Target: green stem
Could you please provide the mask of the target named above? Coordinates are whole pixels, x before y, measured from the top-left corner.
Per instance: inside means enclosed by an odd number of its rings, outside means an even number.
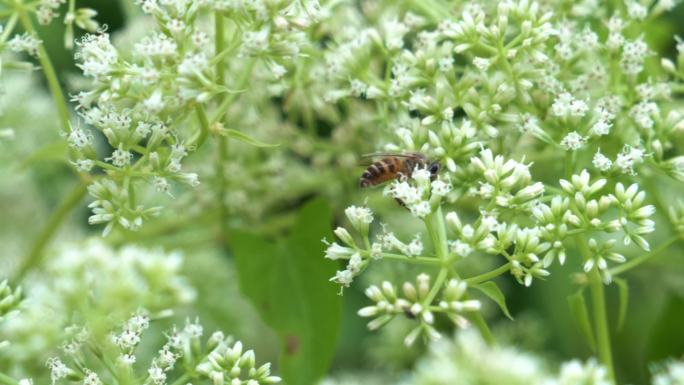
[[[564,164],[565,176],[566,180],[570,181],[571,178],[573,173],[574,167],[574,156],[575,152],[573,151],[566,151],[564,159]]]
[[[9,37],[9,35],[13,32],[17,22],[19,16],[17,12],[13,11],[8,21],[4,27],[3,33],[0,37],[0,43],[4,44],[7,40]]]
[[[225,174],[224,165],[228,156],[228,139],[223,136],[218,136],[218,158],[215,166],[218,182],[218,195],[219,217],[222,237],[226,237],[227,233],[227,209],[224,201],[226,194],[227,186],[227,182],[225,178]],[[224,48],[224,39],[225,31],[223,14],[219,12],[215,12],[214,16],[215,20],[215,52],[222,52]],[[216,82],[220,87],[225,85],[224,75],[225,67],[224,58],[220,57],[216,62],[215,71]],[[220,121],[223,117],[222,113],[214,122]],[[230,99],[232,95],[229,95],[224,98],[224,102]]]
[[[614,382],[615,377],[614,373],[612,356],[608,326],[607,314],[605,300],[604,285],[597,267],[595,267],[590,274],[590,285],[592,300],[594,320],[594,326],[596,334],[599,358],[608,372],[609,378]]]
[[[382,259],[386,259],[399,261],[407,263],[428,266],[434,266],[438,267],[443,266],[443,263],[439,260],[435,258],[425,257],[409,257],[404,255],[391,253],[382,253]],[[370,251],[362,251],[361,254],[365,257],[370,257]]]
[[[450,14],[449,9],[443,5],[439,2],[424,0],[417,0],[410,2],[418,11],[423,13],[435,22],[442,20],[445,16]]]
[[[488,345],[492,346],[496,344],[495,338],[494,337],[486,322],[482,316],[478,311],[471,317],[473,322],[478,328],[483,338]]]
[[[192,376],[188,373],[186,372],[171,384],[172,385],[182,385],[186,383]]]
[[[510,271],[510,262],[509,262],[491,271],[475,276],[465,279],[466,283],[470,286],[470,285],[474,285],[488,281],[505,273]]]
[[[447,240],[446,225],[442,211],[441,206],[438,206],[437,210],[425,218],[425,223],[427,230],[430,235],[438,258],[442,264],[441,268],[434,285],[428,294],[425,302],[425,306],[429,305],[443,286],[447,278],[450,270],[454,278],[459,278],[458,274],[454,267],[449,265],[448,246]],[[490,345],[496,344],[493,336],[481,314],[478,312],[471,317],[478,328],[484,340]]]
[[[209,124],[207,116],[205,111],[202,105],[198,104],[195,109],[197,114],[198,120],[200,124],[200,128],[196,135],[190,140],[189,145],[194,147],[196,151],[206,140],[208,136],[209,132]]]
[[[13,378],[1,372],[0,373],[0,383],[7,385],[18,385],[18,381],[17,381]]]
[[[218,108],[214,116],[211,120],[211,124],[218,122],[222,120],[227,110],[235,99],[240,93],[240,90],[244,90],[247,84],[251,77],[252,72],[254,67],[255,61],[254,59],[250,59],[247,63],[244,71],[240,77],[237,82],[236,88],[238,91],[234,93],[228,94],[221,103]],[[217,69],[219,65],[223,66],[223,61],[221,60],[217,65]],[[221,76],[221,81],[220,85],[224,85],[222,79],[222,74]],[[218,45],[218,39],[217,42]]]
[[[665,242],[649,252],[638,257],[630,260],[609,270],[610,276],[615,276],[625,272],[643,263],[656,256],[665,250],[674,243],[679,240],[679,236],[675,236],[665,241]]]
[[[589,279],[593,310],[594,326],[596,337],[597,348],[600,361],[607,371],[610,379],[614,383],[615,379],[610,339],[608,325],[604,286],[601,275],[596,265],[589,274]],[[579,234],[577,243],[584,260],[592,257],[586,239]]]
[[[432,242],[435,249],[435,252],[440,260],[445,261],[448,259],[448,248],[446,230],[446,226],[440,205],[437,210],[429,215],[425,219],[425,223],[427,230],[431,237]]]
[[[48,54],[44,47],[45,46],[41,43],[38,48],[38,58],[46,78],[50,90],[54,100],[62,127],[62,130],[66,133],[70,133],[69,114],[68,105],[63,93],[57,76]],[[17,12],[18,12],[20,20],[25,30],[30,34],[37,35],[36,31],[30,18],[24,8],[18,8]]]
[[[442,288],[447,278],[448,274],[448,268],[441,268],[436,279],[434,284],[431,289],[428,293],[423,302],[424,306],[428,306],[431,304],[438,293]]]
[[[39,264],[42,257],[44,249],[53,237],[67,216],[76,206],[86,194],[87,188],[83,182],[79,182],[77,186],[70,192],[64,200],[51,215],[46,224],[38,234],[30,250],[23,260],[16,274],[16,279],[19,280],[32,268]]]

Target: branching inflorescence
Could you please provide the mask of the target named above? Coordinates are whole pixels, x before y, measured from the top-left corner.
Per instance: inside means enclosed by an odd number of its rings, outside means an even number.
[[[681,90],[684,45],[678,44],[678,64],[664,58],[661,63],[639,32],[639,27],[675,4],[657,1],[650,8],[629,0],[616,9],[602,4],[579,4],[565,9],[530,1],[505,1],[493,6],[470,3],[459,8],[437,1],[381,6],[379,22],[367,24],[354,40],[340,41],[331,49],[331,55],[345,60],[330,62],[326,79],[336,85],[339,98],[355,96],[375,106],[387,135],[382,150],[399,153],[420,152],[446,166],[437,180],[431,181],[426,170],[417,169],[386,186],[383,194],[401,201],[412,216],[422,221],[431,245],[423,247],[420,232],[410,241],[399,240],[391,229],[383,225],[380,232],[368,231],[374,215],[369,208],[350,207],[346,213],[355,233],[340,227],[335,232],[341,242],[328,245],[326,258],[347,260],[347,266],[331,279],[345,287],[370,264],[382,259],[399,260],[437,271],[432,277],[423,273],[400,289],[388,281],[365,292],[375,305],[359,310],[360,315],[374,318],[368,326],[374,329],[402,313],[419,324],[405,341],[411,344],[420,331],[436,338],[434,315],[445,314],[461,327],[470,318],[487,336],[488,332],[478,313],[479,301],[470,298],[474,287],[502,305],[503,296],[491,279],[508,272],[525,287],[550,275],[549,268],[556,260],[561,264],[570,259],[583,270],[579,282],[591,284],[600,357],[611,373],[601,285],[634,265],[618,266],[639,250],[648,258],[654,254],[645,236],[655,230],[654,205],[648,202],[643,177],[657,171],[681,180],[681,162],[676,153],[676,137],[684,128],[684,117],[675,105],[667,104],[671,94]],[[473,277],[460,277],[455,262],[486,256],[499,260],[497,268]],[[535,173],[537,163],[547,163],[545,173]]]
[[[84,75],[93,79],[92,87],[75,95],[73,99],[84,122],[102,133],[111,147],[109,155],[99,159],[94,146],[93,137],[86,128],[72,127],[66,137],[77,155],[72,164],[82,173],[102,169],[107,177],[96,180],[88,190],[95,200],[91,205],[93,212],[89,222],[106,224],[105,235],[116,225],[129,230],[138,230],[144,221],[159,214],[160,207],[144,207],[135,193],[141,185],[147,185],[163,193],[170,193],[173,181],[192,186],[200,184],[199,174],[182,170],[183,159],[202,145],[210,134],[233,137],[255,143],[248,135],[223,125],[223,118],[232,103],[247,87],[255,66],[265,66],[276,80],[287,74],[287,61],[298,56],[308,43],[306,31],[321,17],[321,10],[317,3],[279,2],[269,5],[259,2],[242,5],[220,1],[166,1],[144,0],[139,2],[143,12],[154,19],[154,31],[137,41],[130,52],[114,47],[105,31],[84,36],[78,43],[77,59]],[[227,31],[204,30],[203,24],[211,13],[230,21]],[[209,49],[218,37],[212,33],[226,35],[220,37],[221,41],[230,36],[220,51]],[[241,74],[224,81],[225,71]],[[197,116],[197,125],[187,122],[190,116]]]
[[[257,367],[254,352],[250,350],[243,351],[242,343],[226,336],[221,332],[215,332],[203,343],[203,328],[197,321],[189,322],[180,330],[174,328],[166,334],[166,342],[151,361],[145,364],[146,373],[136,373],[136,351],[140,344],[144,332],[149,328],[151,319],[145,312],[139,312],[127,320],[120,330],[111,331],[109,340],[104,342],[92,338],[87,327],[71,327],[72,339],[63,346],[65,361],[55,356],[47,360],[47,365],[51,372],[52,383],[56,384],[66,380],[95,385],[112,378],[129,383],[162,385],[168,383],[169,379],[176,376],[174,383],[185,383],[195,380],[207,380],[217,385],[226,384],[243,384],[254,385],[279,383],[281,378],[270,375],[270,362]],[[181,374],[176,373],[173,368],[180,368]]]

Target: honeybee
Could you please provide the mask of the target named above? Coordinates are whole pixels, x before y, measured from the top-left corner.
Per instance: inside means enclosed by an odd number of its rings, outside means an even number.
[[[368,166],[360,178],[359,185],[362,188],[378,185],[391,180],[403,177],[410,177],[416,167],[421,168],[426,168],[431,174],[431,179],[436,180],[441,165],[438,161],[430,162],[424,154],[416,152],[402,154],[393,154],[389,153],[385,154],[369,154],[363,156],[378,157],[382,158]]]

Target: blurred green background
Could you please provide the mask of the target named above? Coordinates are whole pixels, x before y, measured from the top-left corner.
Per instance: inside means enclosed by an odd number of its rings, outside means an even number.
[[[684,354],[684,242],[679,242],[668,253],[628,275],[630,297],[625,328],[612,327],[612,338],[619,383],[648,384],[650,363]],[[197,229],[170,228],[160,237],[138,237],[141,244],[184,248],[191,283],[198,289],[198,312],[208,328],[220,328],[231,332],[257,351],[260,359],[276,361],[278,350],[275,335],[259,318],[258,312],[239,293],[233,256],[212,238],[205,239]],[[551,271],[553,277],[562,276],[570,279],[552,279],[536,283],[531,290],[516,284],[512,277],[504,276],[497,281],[506,293],[509,307],[516,320],[512,323],[491,307],[485,310],[491,325],[504,340],[520,348],[536,352],[554,362],[591,355],[573,321],[565,298],[576,290],[570,275],[581,268],[569,264],[563,267],[554,266]],[[403,348],[402,341],[407,325],[398,320],[379,332],[372,333],[366,330],[365,321],[355,314],[367,302],[362,290],[378,277],[403,277],[412,273],[408,268],[382,267],[373,269],[346,291],[342,298],[341,329],[331,373],[364,372],[369,383],[375,383],[369,373],[380,376],[380,384],[413,366],[426,347]],[[38,223],[53,209],[75,179],[68,168],[42,162],[39,167],[29,166],[20,177],[7,175],[0,188],[1,232],[4,239],[15,239],[7,243],[4,255],[24,253],[32,238],[24,232],[37,228],[30,223]],[[652,47],[667,56],[675,56],[673,35],[684,36],[684,7],[680,6],[674,11],[660,18],[644,33]],[[74,64],[73,53],[64,49],[62,25],[57,22],[39,31],[62,79],[74,78],[78,72]],[[135,10],[127,1],[78,1],[78,5],[98,10],[98,19],[112,33],[122,30]],[[74,214],[60,239],[77,239],[87,235],[98,235],[99,229],[87,226],[88,212],[84,203]],[[3,147],[17,144],[0,144],[0,151],[5,151],[5,156],[26,156],[39,147],[56,139],[58,130],[56,126],[51,130],[45,129],[24,148],[11,155]],[[16,122],[5,120],[5,125],[21,130],[30,128],[16,125],[44,121],[44,115],[52,116],[50,101],[46,99],[38,106],[43,110],[34,116],[29,107]],[[356,175],[341,175],[352,191],[333,207],[333,221],[342,222],[341,212],[346,205],[362,201],[363,196],[353,191]],[[657,179],[664,202],[673,202],[682,198],[681,189],[676,182]],[[617,325],[618,293],[614,285],[607,288],[610,324]],[[312,196],[307,194],[289,200],[282,210],[294,213]],[[274,225],[275,231],[269,232],[268,238],[285,237],[290,221],[284,226]],[[380,211],[383,221],[401,220]],[[13,97],[11,87],[5,83],[5,98]],[[18,194],[18,186],[25,186],[32,194]],[[34,81],[42,81],[40,72],[31,73]],[[669,235],[658,232],[653,238],[666,239]]]

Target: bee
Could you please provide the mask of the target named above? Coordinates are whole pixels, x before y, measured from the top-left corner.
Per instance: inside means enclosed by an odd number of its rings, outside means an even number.
[[[360,178],[359,185],[362,188],[378,185],[388,181],[405,177],[410,177],[415,168],[426,168],[431,174],[431,180],[436,180],[441,165],[438,161],[430,162],[424,154],[416,152],[402,154],[369,154],[363,156],[378,157],[382,158],[368,166]]]

